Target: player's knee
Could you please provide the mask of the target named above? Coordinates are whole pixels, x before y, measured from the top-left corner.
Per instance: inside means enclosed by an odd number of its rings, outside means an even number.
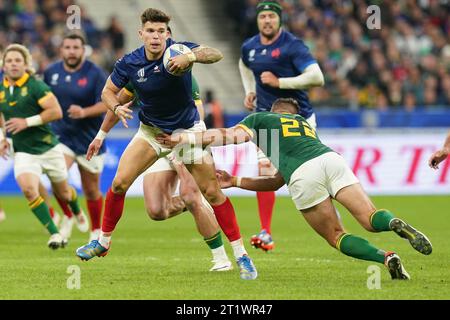
[[[129,183],[128,179],[121,177],[115,177],[113,182],[112,185],[112,191],[117,194],[121,194],[126,193],[130,186],[130,181]]]
[[[211,184],[202,190],[202,192],[207,201],[212,205],[215,205],[223,203],[225,197],[221,190],[219,186],[215,184]]]
[[[148,216],[153,220],[156,221],[162,221],[167,219],[169,214],[169,209],[157,202],[153,202],[155,203],[150,204],[146,207]]]
[[[101,195],[100,191],[95,187],[88,187],[83,190],[85,196],[87,200],[97,200]]]
[[[25,197],[28,201],[32,201],[39,197],[39,193],[38,192],[35,188],[31,187],[25,187],[21,189]]]

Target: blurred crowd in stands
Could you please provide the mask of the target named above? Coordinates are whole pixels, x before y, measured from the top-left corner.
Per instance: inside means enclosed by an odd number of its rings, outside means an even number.
[[[67,30],[66,22],[71,13],[66,12],[68,7],[74,4],[79,5],[73,0],[0,0],[0,52],[10,43],[21,43],[28,47],[32,53],[36,71],[41,72],[49,64],[58,58],[58,52],[62,37]],[[108,28],[104,29],[98,28],[83,7],[79,6],[81,10],[81,27],[89,45],[87,50],[91,60],[103,67],[106,71],[111,71],[115,61],[124,54],[125,40],[123,29],[116,17],[111,17]]]
[[[369,108],[384,110],[388,108],[412,110],[422,108],[450,107],[450,6],[448,0],[400,0],[396,1],[334,0],[278,0],[283,7],[283,24],[285,28],[303,40],[318,61],[326,78],[326,86],[310,90],[310,98],[315,106],[348,107],[352,109]],[[242,39],[258,34],[256,23],[256,6],[259,0],[224,0],[226,13],[234,20],[235,32],[240,34]],[[366,23],[370,14],[366,12],[369,5],[378,5],[380,9],[381,25],[379,30],[369,30]]]

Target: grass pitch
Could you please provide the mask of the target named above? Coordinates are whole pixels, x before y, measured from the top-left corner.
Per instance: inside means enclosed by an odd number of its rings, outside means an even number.
[[[388,208],[426,234],[434,244],[433,253],[429,256],[424,256],[412,249],[409,244],[392,233],[371,234],[362,229],[343,207],[339,207],[347,231],[364,237],[382,249],[395,250],[401,257],[406,268],[412,277],[412,281],[392,281],[384,266],[379,265],[381,272],[381,288],[369,290],[367,284],[369,276],[368,267],[376,264],[349,258],[333,249],[310,228],[296,210],[289,198],[277,198],[272,229],[276,246],[273,252],[267,253],[251,248],[248,242],[251,235],[259,231],[259,225],[256,198],[233,198],[243,237],[250,255],[254,261],[259,273],[257,281],[241,281],[237,268],[230,272],[212,273],[208,271],[211,266],[209,250],[196,231],[192,217],[187,213],[167,221],[157,222],[147,218],[142,198],[128,198],[124,213],[113,238],[112,247],[108,256],[85,262],[78,260],[74,253],[76,248],[87,242],[89,235],[79,233],[75,226],[70,245],[64,249],[53,251],[45,246],[49,237],[29,210],[23,197],[1,197],[0,200],[7,213],[7,219],[0,224],[0,299],[149,299],[254,300],[347,299],[450,299],[450,273],[449,218],[450,196],[417,197],[373,197],[375,204],[380,208]],[[72,271],[80,267],[80,289],[68,289],[68,282],[73,285]],[[233,253],[227,242],[226,247],[231,259]]]

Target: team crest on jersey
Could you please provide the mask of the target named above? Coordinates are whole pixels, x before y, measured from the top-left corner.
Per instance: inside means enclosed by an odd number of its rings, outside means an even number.
[[[21,90],[21,96],[24,97],[28,95],[28,91],[27,87],[23,87]]]
[[[55,86],[56,85],[57,85],[59,77],[59,74],[55,73],[56,74],[52,74],[51,79],[51,85]]]
[[[253,49],[251,51],[250,49],[249,56],[248,60],[250,61],[254,61],[255,60],[255,56],[254,58],[256,51],[257,50]]]
[[[83,78],[82,78],[77,81],[77,85],[81,87],[86,87],[88,83],[88,79],[85,77]]]
[[[271,52],[271,56],[276,59],[280,57],[281,55],[281,50],[278,48],[276,49]]]
[[[138,82],[140,83],[148,81],[147,80],[147,78],[144,78],[145,74],[145,68],[141,68],[137,73],[138,77],[139,77],[137,81]]]

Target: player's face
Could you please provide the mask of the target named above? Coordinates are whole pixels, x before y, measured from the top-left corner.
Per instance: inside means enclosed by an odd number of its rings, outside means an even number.
[[[61,53],[64,64],[70,68],[74,69],[78,67],[82,63],[84,56],[85,50],[82,41],[79,39],[64,39],[61,48]]]
[[[258,29],[263,36],[268,38],[270,39],[274,37],[278,34],[280,27],[280,18],[275,12],[271,11],[261,11],[257,18]]]
[[[26,71],[26,65],[25,60],[21,53],[17,51],[9,51],[5,56],[3,68],[6,76],[12,80],[16,81],[22,77]]]
[[[143,26],[139,33],[142,40],[147,51],[151,53],[156,56],[164,52],[166,45],[167,35],[168,35],[166,23],[158,22],[146,22]]]

